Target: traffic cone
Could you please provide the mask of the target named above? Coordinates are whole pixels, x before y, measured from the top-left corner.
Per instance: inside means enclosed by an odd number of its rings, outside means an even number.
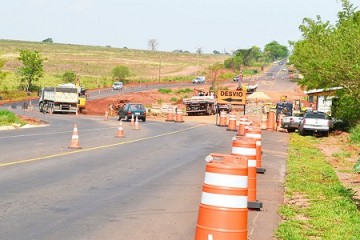
[[[134,128],[132,129],[136,130],[140,130],[138,119],[137,115],[136,118],[134,125]]]
[[[74,124],[74,127],[72,136],[70,146],[67,148],[72,149],[81,149],[82,147],[80,145],[78,131],[77,126],[78,125]]]
[[[109,120],[108,119],[108,111],[105,111],[104,120],[105,121]]]
[[[133,113],[131,117],[131,121],[130,125],[133,126],[134,126],[134,115]]]
[[[125,136],[123,128],[123,124],[121,119],[119,125],[119,126],[115,137],[122,138],[126,137]]]

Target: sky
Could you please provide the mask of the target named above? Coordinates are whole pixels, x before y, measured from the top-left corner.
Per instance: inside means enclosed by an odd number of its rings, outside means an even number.
[[[40,42],[47,38],[52,38],[54,42],[59,43],[117,47],[121,48],[126,47],[130,49],[149,49],[148,41],[155,38],[158,43],[157,50],[162,51],[180,50],[194,52],[200,47],[204,53],[211,53],[215,50],[222,52],[231,52],[238,49],[245,49],[257,46],[263,49],[265,45],[273,41],[288,46],[288,40],[296,41],[301,39],[301,33],[298,28],[305,17],[315,19],[318,14],[323,19],[335,25],[337,14],[342,8],[341,2],[337,0],[195,0],[0,0],[0,39],[35,41]],[[360,0],[349,0],[359,10]]]

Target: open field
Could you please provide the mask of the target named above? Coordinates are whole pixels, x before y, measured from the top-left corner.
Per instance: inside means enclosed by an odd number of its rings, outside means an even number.
[[[0,85],[0,91],[4,90],[4,86],[11,86],[17,81],[14,72],[22,64],[17,60],[20,50],[26,50],[39,51],[46,60],[44,64],[45,77],[39,83],[40,86],[55,84],[60,80],[64,72],[71,71],[80,76],[84,86],[90,88],[107,86],[111,81],[111,72],[114,67],[119,65],[123,65],[128,67],[132,74],[129,80],[137,82],[158,81],[160,72],[160,81],[164,81],[191,80],[193,76],[201,74],[207,66],[217,63],[222,63],[230,55],[224,55],[181,53],[163,52],[114,48],[102,46],[88,46],[65,44],[30,42],[7,40],[0,40],[0,59],[5,60],[4,70],[8,72],[8,76]]]

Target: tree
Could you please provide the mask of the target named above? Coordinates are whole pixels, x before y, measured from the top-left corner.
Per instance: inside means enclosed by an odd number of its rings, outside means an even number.
[[[32,87],[32,83],[39,80],[43,75],[43,62],[44,60],[38,51],[22,50],[20,52],[20,57],[19,55],[18,60],[20,60],[24,66],[21,67],[17,69],[17,74],[20,78],[23,87],[25,91],[29,91]]]
[[[305,18],[299,28],[303,36],[303,40],[292,43],[294,49],[290,61],[304,76],[303,80],[298,81],[300,85],[308,89],[317,88],[344,87],[344,92],[339,93],[339,98],[336,104],[342,108],[335,112],[335,117],[350,120],[354,123],[360,120],[359,111],[360,113],[360,49],[360,12],[350,4],[348,0],[342,0],[343,10],[338,13],[338,20],[335,26],[330,25],[329,21],[323,22],[319,15],[315,20],[307,18]]]
[[[220,52],[216,50],[213,50],[213,54],[220,54]]]
[[[42,41],[44,43],[53,43],[53,39],[51,38],[47,38]]]
[[[76,83],[76,77],[77,77],[75,73],[71,71],[66,71],[62,76],[62,78],[63,82],[70,83]]]
[[[264,50],[268,57],[268,61],[274,61],[283,58],[287,57],[289,52],[287,47],[283,45],[281,45],[277,42],[275,41],[273,41],[265,45]]]
[[[202,47],[197,47],[196,50],[197,55],[198,54],[202,54],[203,52]]]
[[[128,67],[120,65],[118,66],[116,66],[112,71],[112,76],[115,81],[121,81],[126,79],[126,77],[130,76],[130,72],[128,68]]]
[[[156,51],[159,44],[159,42],[155,39],[150,39],[148,42],[148,46],[151,51]]]
[[[217,91],[219,87],[218,88],[218,83],[217,79],[219,74],[221,73],[221,69],[223,68],[223,64],[219,63],[215,63],[217,64],[212,65],[207,68],[207,72],[208,78],[210,81],[211,85],[210,89],[216,92]]]

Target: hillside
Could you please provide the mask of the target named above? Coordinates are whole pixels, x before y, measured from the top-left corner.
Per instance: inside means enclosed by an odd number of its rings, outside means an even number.
[[[14,72],[21,64],[17,59],[20,50],[34,50],[39,51],[46,60],[44,65],[45,75],[45,83],[40,83],[40,85],[52,83],[61,79],[62,74],[66,71],[72,71],[81,77],[82,81],[87,83],[87,85],[98,85],[102,86],[107,84],[113,68],[118,65],[124,65],[128,67],[132,74],[129,80],[136,81],[157,81],[159,77],[159,68],[162,81],[175,80],[179,78],[184,79],[190,79],[195,75],[200,74],[203,69],[208,66],[218,62],[222,63],[229,55],[198,54],[186,53],[158,52],[98,46],[88,46],[65,44],[16,41],[10,40],[0,40],[0,59],[5,60],[4,70],[9,73],[5,82],[0,85],[1,92],[1,86],[5,83],[8,87],[16,79]]]

